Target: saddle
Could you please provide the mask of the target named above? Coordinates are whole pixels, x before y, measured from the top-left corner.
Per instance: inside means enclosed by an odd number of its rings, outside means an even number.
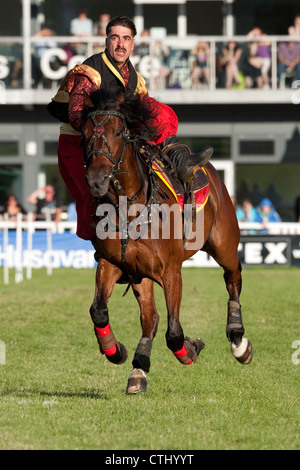
[[[187,204],[191,204],[192,208],[191,214],[192,220],[193,223],[196,217],[196,213],[202,210],[207,202],[209,195],[209,181],[205,169],[202,167],[196,172],[194,178],[184,186],[181,183],[174,175],[172,170],[164,164],[162,160],[158,158],[152,158],[152,168],[157,177],[164,183],[167,188],[171,191],[180,207],[180,211],[184,214],[185,206]],[[128,284],[123,296],[125,296],[127,293],[131,284],[140,284],[143,278],[135,274],[133,275],[123,271],[122,277],[116,282],[119,284]]]
[[[155,158],[152,162],[152,167],[155,173],[169,189],[172,192],[180,207],[181,212],[184,213],[184,206],[187,204],[191,204],[193,214],[202,210],[207,202],[209,195],[209,183],[205,168],[200,168],[195,174],[194,178],[184,186],[182,184],[173,174],[173,172],[159,159]]]

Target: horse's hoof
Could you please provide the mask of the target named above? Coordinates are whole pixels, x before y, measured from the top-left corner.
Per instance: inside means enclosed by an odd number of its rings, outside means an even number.
[[[232,341],[231,346],[231,351],[234,357],[242,364],[248,364],[251,362],[253,355],[253,348],[251,343],[248,339],[248,338],[243,337],[241,342],[238,347]]]
[[[129,394],[136,394],[140,392],[146,392],[147,388],[147,384],[146,373],[141,369],[134,368],[128,380],[128,383],[126,393]]]
[[[128,357],[128,352],[126,348],[123,344],[119,342],[118,344],[120,352],[120,362],[119,360],[118,364],[124,364]]]
[[[110,356],[108,355],[106,355],[107,359],[111,362],[117,365],[123,364],[127,359],[128,355],[127,349],[126,348],[122,343],[118,342],[115,344],[117,345],[117,349],[116,353]]]
[[[199,355],[201,351],[205,348],[205,344],[201,338],[197,338],[196,340],[192,340],[192,342],[194,345],[196,349],[196,352],[197,356]]]
[[[196,338],[198,339],[193,340],[189,337],[186,337],[185,340],[185,344],[189,351],[188,355],[192,360],[195,363],[201,351],[205,348],[205,344],[201,338]]]

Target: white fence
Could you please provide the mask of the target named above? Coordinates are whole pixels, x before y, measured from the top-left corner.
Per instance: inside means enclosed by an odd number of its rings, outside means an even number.
[[[53,234],[62,234],[66,231],[76,234],[76,222],[61,222],[57,224],[49,220],[45,221],[34,221],[32,213],[29,213],[25,220],[20,213],[14,222],[8,218],[7,213],[0,222],[0,235],[2,232],[2,248],[0,245],[0,260],[3,267],[3,274],[4,284],[9,284],[9,270],[13,268],[15,284],[21,282],[24,277],[24,272],[27,279],[31,279],[32,275],[32,271],[35,267],[33,254],[33,234],[37,231],[43,231],[46,235],[46,250],[50,255],[45,258],[45,265],[48,275],[52,274],[53,268],[57,267],[57,263],[53,263]],[[254,236],[300,236],[300,223],[270,223],[265,225],[258,223],[240,223],[241,236]],[[196,256],[184,263],[185,267],[195,266],[212,267],[217,264],[211,259],[201,257],[205,253],[199,253],[200,257]],[[9,231],[15,231],[15,246],[11,247],[9,240]],[[91,244],[88,249],[90,253],[88,267],[93,267],[93,250]],[[12,256],[11,251],[13,247],[13,263],[11,260]],[[87,265],[78,265],[77,267],[84,267]],[[24,261],[24,251],[26,251],[26,256]],[[74,234],[74,239],[78,238]],[[26,240],[24,235],[26,232]],[[26,248],[24,245],[25,240]]]
[[[249,234],[246,232],[253,231],[257,231],[258,234],[265,231],[269,235],[300,235],[300,223],[294,222],[274,222],[265,224],[257,223],[240,222],[239,225],[242,234]]]
[[[47,251],[51,252],[52,248],[52,235],[55,233],[64,233],[65,229],[75,233],[76,231],[76,222],[60,222],[58,225],[50,220],[44,221],[33,221],[33,213],[29,213],[25,220],[23,219],[22,214],[19,213],[15,221],[9,219],[7,214],[5,214],[3,220],[0,221],[0,232],[3,232],[3,247],[1,254],[1,258],[3,261],[4,284],[9,284],[9,230],[15,230],[16,234],[15,243],[15,252],[14,256],[15,266],[15,282],[18,283],[23,280],[23,258],[22,254],[23,250],[23,232],[27,231],[27,252],[30,254],[33,248],[33,235],[36,230],[42,230],[46,232],[47,236]],[[26,265],[26,278],[31,280],[32,274],[32,269],[31,256],[27,256]],[[48,275],[52,274],[53,267],[50,258],[46,266]]]

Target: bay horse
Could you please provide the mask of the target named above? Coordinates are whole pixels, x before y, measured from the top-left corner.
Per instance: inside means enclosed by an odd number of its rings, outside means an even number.
[[[190,230],[180,232],[179,237],[175,230],[185,225],[175,195],[153,171],[153,155],[158,152],[161,159],[161,152],[149,142],[158,130],[152,126],[155,112],[140,96],[117,97],[100,90],[89,96],[85,93],[85,123],[82,136],[85,153],[86,180],[92,194],[97,202],[97,236],[93,243],[97,249],[98,257],[95,294],[90,312],[100,350],[112,363],[121,364],[126,361],[128,353],[124,345],[116,339],[109,322],[108,302],[116,283],[129,283],[139,304],[142,335],[132,362],[133,370],[128,380],[126,393],[131,394],[146,391],[152,345],[158,327],[159,317],[154,298],[154,282],[163,288],[167,309],[168,325],[165,337],[167,346],[181,364],[187,365],[195,362],[204,345],[202,339],[185,338],[179,317],[182,292],[182,263],[200,249],[211,255],[224,270],[224,278],[228,294],[226,335],[231,345],[231,352],[240,363],[249,364],[253,354],[251,342],[245,337],[239,300],[242,282],[238,250],[240,232],[233,206],[224,183],[211,163],[207,163],[204,169],[209,182],[209,195],[206,205],[190,225]],[[150,206],[174,209],[169,211],[164,210],[157,218],[160,223],[168,221],[168,236],[162,236],[162,226],[158,231],[158,236],[150,236],[154,225],[150,210]]]

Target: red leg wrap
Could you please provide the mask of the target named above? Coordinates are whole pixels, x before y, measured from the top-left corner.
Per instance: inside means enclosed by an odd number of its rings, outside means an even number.
[[[95,333],[102,353],[108,356],[110,356],[116,353],[117,351],[116,340],[112,331],[111,330],[109,323],[107,326],[103,328],[99,328],[95,326]]]
[[[173,353],[175,356],[182,364],[187,365],[191,364],[193,361],[188,357],[188,353],[185,344],[184,344],[182,348],[179,350]]]

